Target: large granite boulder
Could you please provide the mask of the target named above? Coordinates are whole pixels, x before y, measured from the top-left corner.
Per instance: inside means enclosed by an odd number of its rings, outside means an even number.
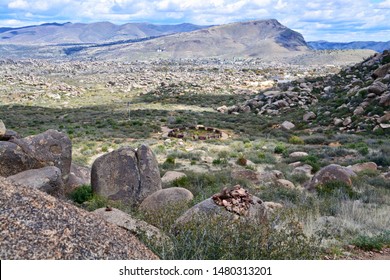
[[[65,184],[67,182],[70,171],[72,156],[72,143],[68,136],[58,131],[50,129],[50,130],[34,136],[30,136],[20,139],[13,138],[8,141],[15,144],[28,156],[33,159],[33,161],[25,163],[31,167],[24,169],[24,170],[49,166],[56,166],[61,170],[62,178]]]
[[[310,182],[306,186],[308,190],[315,190],[317,186],[319,186],[331,181],[339,181],[344,183],[350,186],[352,186],[352,182],[351,178],[356,175],[353,171],[345,167],[335,164],[331,164],[319,170],[312,178]]]
[[[69,260],[93,260],[100,259],[104,260],[111,259],[115,260],[146,259],[158,259],[158,257],[153,253],[132,234],[128,231],[103,220],[95,215],[47,194],[32,188],[21,186],[16,186],[4,178],[0,178],[0,260],[11,259],[36,260],[48,259]]]
[[[188,190],[184,188],[176,187],[169,188],[160,190],[153,193],[143,200],[139,207],[140,210],[150,213],[163,211],[170,207],[180,206],[184,205],[193,200],[193,194]]]
[[[168,184],[176,180],[188,176],[185,173],[176,171],[167,171],[161,179],[162,180],[162,184]]]
[[[25,186],[38,189],[52,195],[57,196],[62,196],[64,193],[64,185],[63,183],[60,169],[54,166],[50,166],[37,169],[33,169],[24,171],[12,176],[8,177],[7,179],[14,183]]]
[[[91,183],[93,192],[113,200],[118,200],[132,204],[138,204],[149,195],[161,189],[161,181],[157,161],[149,147],[142,145],[136,150],[130,147],[124,147],[106,154],[96,159],[92,166],[91,175]]]

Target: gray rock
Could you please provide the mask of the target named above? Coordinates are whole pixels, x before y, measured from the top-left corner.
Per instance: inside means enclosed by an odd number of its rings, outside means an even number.
[[[153,253],[132,234],[128,231],[105,221],[93,214],[38,190],[23,186],[16,186],[0,176],[0,238],[1,242],[0,251],[0,259],[42,260],[46,259],[69,260],[95,260],[99,259],[106,260],[111,259],[115,260],[146,259],[158,259],[158,257]]]
[[[379,95],[386,91],[388,86],[379,81],[375,81],[373,84],[368,87],[368,91],[369,93],[373,93],[377,95]]]
[[[297,151],[297,152],[290,153],[289,157],[294,159],[299,158],[305,157],[308,156],[308,153],[304,152]]]
[[[353,165],[349,167],[348,168],[354,172],[358,173],[359,172],[370,170],[375,171],[377,170],[377,164],[374,162],[365,162],[363,163],[358,163]]]
[[[68,181],[65,188],[65,193],[69,193],[73,191],[75,189],[83,185],[89,185],[91,181],[91,168],[77,165],[77,164],[72,163]]]
[[[60,169],[54,166],[50,166],[37,169],[33,169],[21,172],[15,175],[8,177],[7,179],[16,184],[17,184],[37,189],[52,195],[60,197],[64,194],[64,185],[63,183]]]
[[[187,176],[186,174],[182,172],[172,171],[167,171],[161,179],[163,185],[164,184],[168,184],[176,180]]]
[[[346,117],[348,118],[345,118],[342,124],[345,126],[347,126],[352,123],[352,121],[351,117]]]
[[[11,176],[26,170],[30,169],[39,168],[43,167],[40,162],[24,152],[21,147],[13,143],[9,142],[0,141],[0,176],[6,177]]]
[[[277,182],[278,185],[285,188],[290,189],[295,189],[295,188],[294,184],[290,181],[283,179],[278,179]]]
[[[307,186],[308,191],[309,190],[315,190],[317,186],[318,186],[331,181],[340,181],[350,186],[352,186],[351,176],[352,177],[357,175],[352,171],[347,168],[334,164],[332,164],[325,167],[324,167],[315,174]]]
[[[139,207],[140,210],[150,213],[164,211],[171,207],[175,207],[176,206],[181,207],[189,202],[193,199],[193,194],[188,190],[184,188],[178,187],[169,188],[160,190],[153,193],[143,200]]]
[[[373,72],[372,76],[374,79],[386,77],[385,76],[389,73],[390,69],[390,63],[388,63],[380,67]]]
[[[171,241],[170,238],[157,228],[151,225],[144,221],[134,218],[128,214],[119,210],[115,208],[102,208],[94,210],[93,213],[108,222],[116,225],[129,231],[133,234],[137,236],[146,236],[148,239],[158,243],[155,245],[166,245],[172,242]]]
[[[362,115],[364,112],[364,108],[360,106],[358,106],[353,112],[354,115]]]
[[[295,174],[302,174],[308,176],[306,177],[311,177],[312,169],[313,169],[312,166],[308,165],[309,164],[305,164],[301,166],[299,166],[293,169],[292,173]]]
[[[65,184],[67,182],[70,171],[72,156],[72,143],[68,136],[63,133],[51,129],[40,134],[20,139],[11,138],[10,142],[14,143],[22,149],[27,155],[35,160],[39,164],[30,164],[33,166],[27,169],[38,168],[46,166],[56,166],[61,170],[62,178]]]
[[[313,112],[308,112],[304,114],[303,119],[304,121],[308,121],[312,119],[315,119],[316,118],[316,114]]]
[[[141,145],[137,152],[129,147],[124,147],[104,155],[96,159],[92,166],[91,175],[91,183],[93,191],[98,194],[113,200],[118,200],[132,204],[138,204],[145,198],[152,193],[161,189],[161,181],[156,158],[148,146]]]
[[[284,121],[281,125],[282,128],[286,130],[290,130],[294,128],[295,128],[295,126],[292,122],[286,121]]]

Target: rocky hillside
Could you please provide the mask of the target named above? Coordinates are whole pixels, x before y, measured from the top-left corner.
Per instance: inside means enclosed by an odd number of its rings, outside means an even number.
[[[280,56],[307,51],[308,48],[302,35],[282,25],[276,20],[264,20],[234,23],[212,27],[187,33],[182,33],[137,43],[86,50],[83,54],[85,56],[92,55],[99,58],[113,58],[117,59],[142,58],[146,57],[153,58],[193,58],[216,57],[230,58],[237,57],[267,57]]]
[[[313,126],[318,126],[350,132],[369,132],[373,131],[380,134],[389,132],[390,126],[390,54],[387,50],[382,53],[378,53],[353,66],[345,68],[337,74],[323,77],[299,79],[290,83],[281,83],[271,90],[267,90],[239,105],[219,107],[217,110],[223,113],[230,113],[251,112],[261,115],[280,115],[298,109],[306,112],[303,116],[303,120]]]
[[[63,24],[53,23],[49,23],[36,26],[29,26],[17,28],[0,28],[0,44],[34,45],[45,44],[53,45],[58,44],[67,44],[98,43],[154,37],[166,35],[181,32],[188,32],[207,27],[185,23],[176,25],[157,25],[146,23],[129,23],[121,25],[116,25],[109,22],[99,22],[87,24],[79,23],[72,23],[68,22]]]

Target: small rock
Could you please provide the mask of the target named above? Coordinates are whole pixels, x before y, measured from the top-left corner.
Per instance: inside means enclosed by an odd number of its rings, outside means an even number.
[[[316,114],[313,112],[307,112],[305,115],[304,113],[303,120],[307,122],[308,121],[312,119],[315,119],[316,118]]]
[[[182,172],[172,171],[167,171],[161,179],[162,183],[164,184],[168,184],[176,180],[187,176],[186,174]]]
[[[290,130],[296,127],[295,126],[293,123],[292,123],[288,121],[284,121],[281,125],[282,128],[286,130]]]
[[[283,179],[278,179],[277,182],[279,186],[289,189],[294,189],[295,187],[295,185],[290,181]]]
[[[6,128],[2,120],[0,118],[0,137],[3,137],[6,133]]]
[[[358,163],[353,165],[349,167],[348,168],[354,172],[356,172],[356,173],[368,170],[376,171],[377,169],[377,164],[374,162],[366,162],[364,163]]]
[[[300,158],[308,156],[308,153],[304,152],[297,151],[299,152],[294,152],[289,155],[290,158]]]
[[[343,125],[346,126],[347,126],[352,123],[352,121],[351,117],[348,117],[346,118],[345,119],[343,122]]]

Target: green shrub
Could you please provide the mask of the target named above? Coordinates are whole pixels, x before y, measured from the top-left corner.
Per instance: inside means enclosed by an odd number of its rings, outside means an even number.
[[[321,166],[320,166],[318,157],[314,155],[309,155],[305,157],[304,157],[301,161],[313,167],[312,172],[316,172],[319,171]]]
[[[291,136],[288,141],[289,143],[298,145],[302,145],[304,144],[304,140],[302,139],[298,136]]]
[[[320,185],[316,187],[317,194],[321,197],[333,196],[343,198],[356,198],[358,194],[354,191],[350,185],[342,181],[332,180]]]
[[[75,202],[79,204],[81,204],[91,199],[93,195],[92,189],[90,185],[83,185],[79,187],[72,192],[70,194],[70,198]]]
[[[362,249],[367,251],[374,250],[380,250],[385,247],[390,245],[390,231],[387,231],[375,236],[360,235],[352,241],[352,244]]]
[[[284,144],[281,143],[281,144],[276,145],[275,149],[274,147],[274,152],[278,154],[282,154],[286,152],[287,149],[286,148],[284,145]]]
[[[239,155],[239,156],[236,162],[238,165],[245,166],[247,165],[247,160],[243,155]]]
[[[308,237],[303,233],[301,224],[291,217],[284,217],[283,213],[282,215],[269,222],[258,223],[242,219],[226,219],[226,217],[216,217],[212,218],[208,217],[199,218],[179,227],[175,231],[175,235],[172,239],[174,245],[172,251],[165,255],[165,259],[206,260],[237,260],[280,259],[290,260],[295,259],[320,259],[322,252],[319,245],[320,241],[313,237]],[[283,220],[283,225],[280,225],[279,229],[275,229],[272,225]]]

